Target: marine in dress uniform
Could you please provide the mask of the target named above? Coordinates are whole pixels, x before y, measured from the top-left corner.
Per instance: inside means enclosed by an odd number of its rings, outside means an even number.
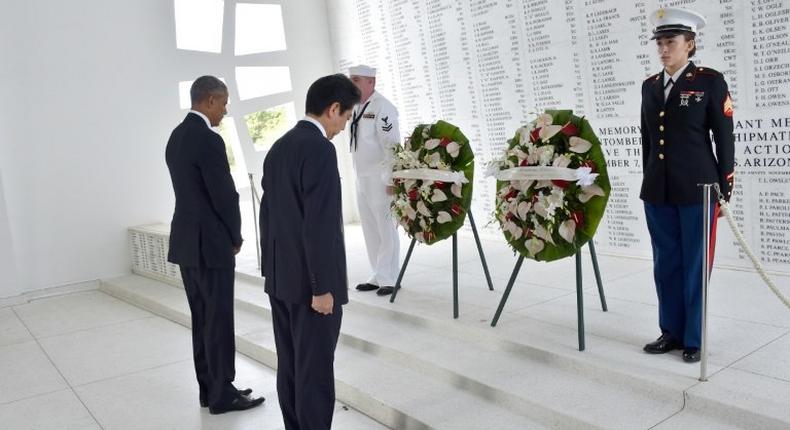
[[[700,14],[684,9],[666,8],[655,11],[650,18],[655,27],[653,32],[665,70],[645,80],[642,86],[641,126],[643,166],[643,180],[640,197],[644,202],[647,223],[653,250],[654,276],[659,306],[660,337],[643,348],[647,353],[663,353],[682,348],[685,362],[698,362],[701,333],[703,226],[702,183],[718,183],[727,201],[733,188],[734,164],[733,106],[723,74],[709,68],[698,66],[688,60],[696,49],[694,35],[706,22]],[[715,223],[718,207],[714,206],[712,239],[710,245],[711,261],[715,244]]]
[[[361,103],[355,107],[352,117],[350,145],[356,177],[357,200],[360,218],[368,256],[373,273],[367,282],[357,285],[357,290],[364,291],[378,290],[378,295],[387,295],[392,293],[399,269],[399,254],[400,248],[396,221],[390,211],[392,198],[388,191],[390,179],[387,163],[393,155],[393,148],[400,143],[398,112],[394,105],[382,95],[375,91],[375,69],[364,65],[349,68],[349,75],[362,93]]]

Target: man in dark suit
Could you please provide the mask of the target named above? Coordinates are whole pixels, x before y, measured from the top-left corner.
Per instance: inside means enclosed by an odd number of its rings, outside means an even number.
[[[730,199],[734,175],[733,108],[727,85],[722,74],[710,68],[697,66],[688,60],[696,51],[695,34],[706,22],[700,14],[684,9],[667,8],[655,11],[650,18],[656,26],[653,37],[665,70],[644,81],[642,88],[641,126],[644,176],[640,196],[644,203],[653,252],[655,281],[659,307],[659,324],[662,334],[657,340],[644,346],[644,351],[655,354],[665,353],[676,349],[683,349],[683,361],[696,362],[700,360],[702,293],[703,220],[702,183],[718,183],[726,200]],[[715,241],[716,206],[714,210],[710,247],[711,264]],[[711,133],[715,141],[715,152],[711,139]]]
[[[270,297],[274,333],[278,357],[277,390],[286,430],[330,429],[335,400],[333,361],[342,318],[342,305],[348,303],[346,265],[341,202],[341,188],[335,148],[329,140],[344,129],[354,106],[360,99],[359,89],[346,77],[338,74],[320,78],[309,87],[306,99],[306,116],[272,146],[264,161],[260,218],[262,258],[262,273],[265,278],[265,290]]]
[[[223,139],[210,128],[218,126],[226,112],[228,93],[225,84],[213,76],[203,76],[194,81],[190,91],[192,108],[183,121],[172,132],[166,148],[166,158],[176,198],[174,215],[171,226],[168,261],[179,265],[191,312],[194,362],[199,389],[199,400],[202,407],[208,406],[211,414],[252,408],[262,403],[264,398],[250,398],[251,389],[238,391],[232,383],[235,377],[234,293],[235,257],[242,245],[239,197],[232,179]]]

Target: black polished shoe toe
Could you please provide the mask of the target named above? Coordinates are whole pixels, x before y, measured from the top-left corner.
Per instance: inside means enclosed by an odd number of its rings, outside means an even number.
[[[656,341],[646,344],[643,349],[646,352],[652,354],[661,354],[669,352],[673,350],[680,349],[682,348],[682,345],[677,341],[668,335],[662,334]]]
[[[252,392],[253,390],[249,388],[248,388],[241,390],[237,390],[238,394],[245,396],[249,396]],[[204,408],[209,406],[208,401],[202,396],[200,396],[199,403],[200,401],[200,406]]]
[[[694,363],[700,361],[700,352],[699,348],[685,348],[683,352],[683,361],[689,363]]]
[[[209,407],[209,412],[213,415],[222,414],[228,412],[234,411],[238,411],[250,409],[258,406],[265,401],[265,397],[251,398],[241,395],[230,404],[226,407]]]
[[[379,289],[379,286],[373,284],[367,283],[357,284],[356,289],[359,291],[371,291]]]
[[[392,294],[394,291],[394,287],[390,286],[383,286],[385,287],[380,287],[376,293],[376,294],[380,296],[384,296]]]

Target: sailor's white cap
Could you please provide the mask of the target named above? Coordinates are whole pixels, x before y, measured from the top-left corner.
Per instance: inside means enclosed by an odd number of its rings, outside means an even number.
[[[358,65],[349,68],[349,76],[376,77],[376,69],[372,67],[365,65]]]

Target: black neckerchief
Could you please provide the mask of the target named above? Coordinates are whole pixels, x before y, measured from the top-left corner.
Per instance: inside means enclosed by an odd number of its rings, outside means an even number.
[[[355,153],[357,146],[357,138],[358,124],[362,117],[366,109],[370,102],[371,101],[367,101],[360,111],[358,115],[354,114],[352,120],[350,131],[350,151]]]

